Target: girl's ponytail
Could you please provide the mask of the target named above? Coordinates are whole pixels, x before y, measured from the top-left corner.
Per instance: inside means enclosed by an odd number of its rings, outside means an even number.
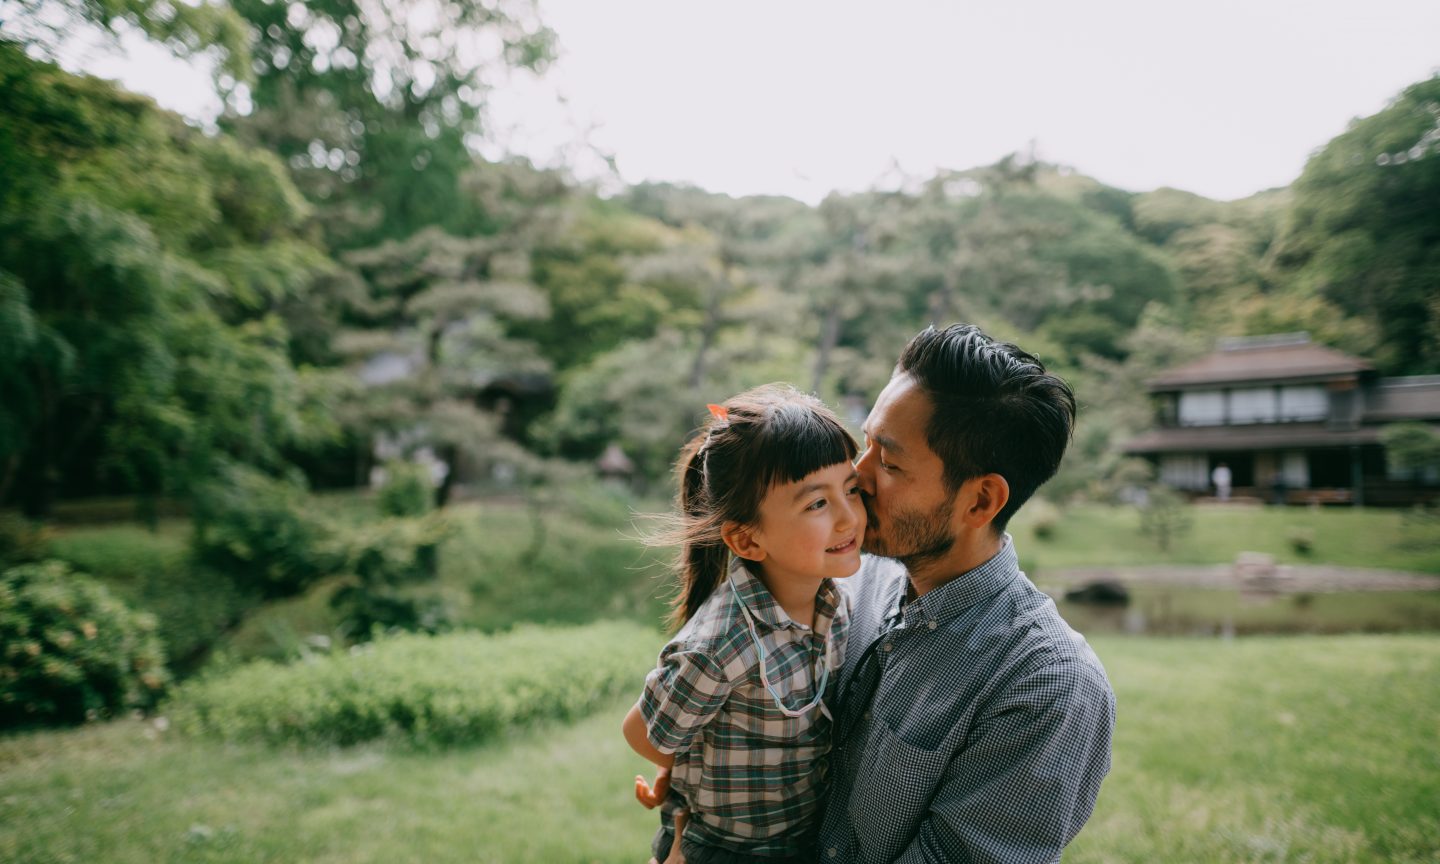
[[[684,521],[678,564],[680,590],[673,604],[671,623],[676,629],[684,625],[724,580],[730,553],[722,538],[721,525],[705,487],[705,463],[710,435],[698,436],[685,446],[677,466],[679,475],[678,508]]]

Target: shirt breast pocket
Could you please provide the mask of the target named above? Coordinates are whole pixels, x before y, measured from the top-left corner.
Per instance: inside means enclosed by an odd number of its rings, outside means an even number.
[[[948,752],[928,749],[907,742],[877,718],[875,728],[861,762],[850,803],[850,816],[855,835],[866,850],[879,850],[892,857],[912,839],[927,812],[949,760]]]

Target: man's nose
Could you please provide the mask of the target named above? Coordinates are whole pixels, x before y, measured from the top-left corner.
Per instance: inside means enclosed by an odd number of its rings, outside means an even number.
[[[873,448],[867,448],[861,455],[855,466],[858,477],[858,484],[862,492],[867,496],[873,497],[875,492],[874,471],[877,458],[873,452]]]

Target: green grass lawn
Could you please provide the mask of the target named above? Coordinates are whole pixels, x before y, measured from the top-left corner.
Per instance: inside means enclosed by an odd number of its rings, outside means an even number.
[[[1440,521],[1422,522],[1400,510],[1378,509],[1233,506],[1202,506],[1190,508],[1193,528],[1176,539],[1169,550],[1160,550],[1154,541],[1140,532],[1136,508],[1081,505],[1061,509],[1051,538],[1036,538],[1033,526],[1042,508],[1021,509],[1010,526],[1025,569],[1043,576],[1046,570],[1070,567],[1229,563],[1241,550],[1273,554],[1279,563],[1321,564],[1440,573]],[[1312,532],[1314,549],[1304,556],[1291,548],[1287,538],[1294,529]]]
[[[630,778],[645,765],[622,743],[617,728],[628,698],[572,725],[540,727],[477,749],[425,752],[379,747],[331,750],[297,750],[220,744],[154,732],[138,721],[0,739],[0,859],[9,862],[507,862],[635,862],[643,860],[655,817],[631,802]],[[1440,637],[1417,635],[1220,639],[1095,639],[1120,701],[1114,766],[1093,819],[1066,855],[1066,862],[1433,862],[1440,858],[1440,686]]]
[[[522,505],[509,501],[470,502],[448,508],[454,531],[442,546],[440,578],[428,589],[441,595],[457,626],[491,631],[521,622],[580,623],[600,617],[624,617],[658,627],[674,585],[665,565],[668,551],[644,549],[633,512],[664,511],[663,502],[634,502],[604,490],[588,489],[547,512],[539,528]],[[1192,508],[1193,528],[1164,553],[1141,533],[1135,509],[1085,505],[1061,510],[1049,539],[1036,537],[1033,524],[1043,508],[1023,508],[1011,525],[1024,567],[1037,584],[1047,585],[1047,574],[1068,567],[1232,562],[1239,551],[1265,551],[1288,563],[1322,563],[1440,573],[1440,537],[1435,529],[1394,510],[1221,507]],[[292,657],[313,634],[343,640],[337,616],[327,603],[338,582],[323,582],[304,595],[252,608],[231,586],[197,571],[188,562],[189,521],[165,518],[156,533],[128,524],[57,528],[53,551],[115,586],[126,600],[158,613],[167,639],[184,653],[227,627],[239,611],[246,616],[220,640],[219,653],[233,658]],[[1397,612],[1370,608],[1395,605],[1401,597],[1317,596],[1308,612],[1297,615],[1281,601],[1268,607],[1238,606],[1237,598],[1183,590],[1183,602],[1172,597],[1176,613],[1195,617],[1198,624],[1160,628],[1185,633],[1232,619],[1239,629],[1318,631],[1434,628],[1440,620],[1440,593],[1422,597]],[[373,511],[374,503],[364,494],[317,495],[316,506],[335,518],[358,520]],[[1286,539],[1294,528],[1313,532],[1314,552],[1300,556]]]

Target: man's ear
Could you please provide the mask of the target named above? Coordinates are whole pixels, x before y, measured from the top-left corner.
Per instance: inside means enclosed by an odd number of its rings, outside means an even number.
[[[961,521],[969,527],[977,528],[989,525],[1004,508],[1009,501],[1010,493],[1008,482],[996,472],[973,478],[965,483],[965,494],[961,495],[963,510],[960,515]]]
[[[753,527],[742,526],[734,522],[725,522],[722,526],[722,538],[732,553],[741,558],[752,561],[761,562],[766,556],[766,552],[755,539]]]

